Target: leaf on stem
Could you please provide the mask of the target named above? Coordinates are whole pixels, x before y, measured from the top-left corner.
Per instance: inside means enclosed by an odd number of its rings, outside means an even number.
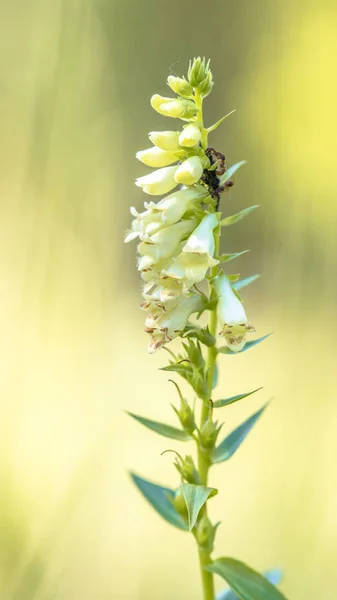
[[[213,407],[216,408],[220,408],[226,406],[227,406],[241,400],[253,394],[262,389],[262,387],[261,387],[252,391],[234,396],[229,398],[224,399],[220,399],[213,402]]]
[[[279,569],[275,569],[264,572],[263,575],[269,582],[275,586],[279,584],[283,577],[283,572]],[[216,596],[216,600],[240,600],[239,596],[230,589],[228,589],[221,592]]]
[[[212,453],[212,462],[217,463],[222,462],[227,460],[235,453],[251,430],[262,414],[267,406],[266,404],[229,434]]]
[[[188,441],[192,439],[192,438],[189,434],[182,430],[169,425],[148,419],[127,411],[126,411],[131,417],[146,427],[165,437],[182,441]]]
[[[253,275],[233,283],[233,286],[234,290],[238,292],[239,291],[243,288],[257,280],[260,276],[260,274],[255,274]]]
[[[179,529],[187,531],[188,527],[181,515],[176,510],[172,502],[175,496],[175,492],[172,489],[160,486],[142,478],[133,473],[130,473],[133,481],[139,490],[145,498],[151,505],[165,520]]]
[[[255,340],[249,341],[245,344],[244,348],[238,352],[234,352],[227,347],[228,346],[223,346],[219,348],[218,349],[218,353],[229,355],[236,355],[246,351],[252,348],[262,342],[266,339],[272,334],[270,333],[262,337]]]
[[[227,181],[231,179],[234,174],[239,168],[245,164],[246,164],[246,161],[240,161],[227,169],[224,174],[219,177],[219,186],[224,185]]]
[[[220,226],[230,226],[240,221],[254,210],[260,206],[258,205],[253,205],[233,215],[226,217],[220,221]]]
[[[234,253],[229,253],[220,255],[219,258],[220,263],[228,262],[241,256],[249,252],[249,250],[245,250],[240,252]]]
[[[200,511],[203,506],[212,493],[216,492],[215,488],[211,488],[201,485],[196,485],[188,483],[182,483],[182,489],[183,495],[185,500],[188,512],[189,527],[189,531],[191,531],[195,525]]]
[[[223,557],[216,560],[205,567],[206,570],[217,574],[225,580],[240,600],[286,600],[284,595],[266,578],[243,563],[232,558]]]

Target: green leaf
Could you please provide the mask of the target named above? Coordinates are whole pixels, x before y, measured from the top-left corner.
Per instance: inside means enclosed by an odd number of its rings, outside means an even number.
[[[245,254],[248,252],[249,252],[249,250],[245,250],[237,253],[233,253],[223,254],[219,256],[219,259],[220,263],[227,262],[228,262]]]
[[[269,582],[275,586],[279,584],[283,577],[283,572],[279,569],[275,569],[264,572],[263,575]],[[216,600],[241,600],[231,589],[228,589],[222,592],[221,592],[216,596]]]
[[[213,493],[217,491],[213,488],[206,487],[202,485],[196,485],[188,483],[182,483],[182,489],[183,495],[185,500],[188,512],[189,526],[189,531],[191,531],[195,525],[200,511],[203,506],[209,497]]]
[[[234,174],[239,168],[245,164],[246,164],[246,161],[240,161],[227,169],[223,175],[219,177],[219,184],[220,186],[224,184],[230,179],[231,179]]]
[[[187,441],[193,439],[190,435],[184,431],[169,425],[148,419],[127,411],[126,411],[131,417],[148,428],[165,437],[182,441]]]
[[[157,512],[167,521],[179,529],[187,531],[188,527],[184,520],[176,510],[172,502],[175,496],[174,490],[155,484],[140,477],[131,472],[131,476],[135,484],[141,493]]]
[[[260,276],[260,274],[255,274],[253,275],[233,283],[233,286],[234,290],[238,292],[239,291],[243,288],[257,280]]]
[[[270,333],[256,340],[248,341],[246,344],[243,349],[238,352],[234,352],[227,347],[228,346],[223,346],[219,348],[218,349],[218,353],[229,355],[236,355],[246,351],[250,349],[256,345],[262,342],[266,339],[272,334]]]
[[[225,580],[240,600],[286,600],[284,595],[271,583],[264,577],[243,563],[232,558],[223,557],[216,560],[205,567],[206,570],[217,574]],[[227,600],[232,600],[229,596]]]
[[[240,221],[254,210],[260,206],[258,205],[253,205],[233,215],[226,217],[220,221],[220,225],[223,226],[229,226],[234,224]]]
[[[214,124],[208,128],[207,127],[207,132],[209,133],[213,131],[226,119],[235,112],[236,109],[234,109],[219,120]]]
[[[219,408],[230,405],[251,395],[262,389],[262,387],[261,387],[252,391],[234,396],[226,399],[221,399],[214,401],[213,406],[215,408]]]
[[[212,453],[212,463],[219,463],[228,460],[236,451],[242,443],[266,408],[267,404],[266,404],[229,434]]]

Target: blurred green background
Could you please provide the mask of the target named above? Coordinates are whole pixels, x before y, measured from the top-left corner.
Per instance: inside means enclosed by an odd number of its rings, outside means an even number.
[[[126,470],[131,467],[149,478],[174,486],[178,481],[169,457],[159,455],[169,444],[127,419],[123,407],[159,420],[171,419],[172,386],[158,369],[167,360],[163,353],[147,356],[134,245],[123,246],[124,232],[130,223],[129,204],[141,208],[144,198],[133,179],[146,170],[134,160],[135,151],[148,146],[147,131],[173,127],[149,107],[149,96],[166,92],[165,80],[170,71],[181,76],[194,55],[210,56],[216,85],[205,106],[208,125],[236,107],[237,111],[211,138],[211,145],[226,153],[231,164],[245,157],[249,163],[237,175],[235,188],[222,202],[228,215],[256,202],[262,208],[225,235],[222,250],[232,252],[247,248],[252,251],[233,267],[245,276],[258,271],[264,276],[244,293],[248,314],[261,336],[272,329],[276,335],[250,353],[222,359],[218,398],[264,385],[264,391],[226,410],[226,427],[231,428],[270,397],[276,397],[265,415],[233,460],[214,469],[212,483],[222,491],[212,502],[212,515],[221,521],[216,555],[232,555],[261,570],[278,566],[287,570],[282,588],[290,600],[335,600],[337,585],[336,559],[337,547],[337,428],[335,359],[337,218],[336,109],[337,8],[335,1],[224,0],[211,2],[111,0],[2,0],[0,7],[0,119],[1,123],[0,232],[0,353],[0,596],[2,600],[194,600],[201,597],[194,541],[159,519],[131,485]]]

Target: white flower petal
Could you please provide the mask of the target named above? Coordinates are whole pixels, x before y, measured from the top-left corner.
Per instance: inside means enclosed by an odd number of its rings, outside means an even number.
[[[177,167],[173,166],[174,167],[165,167],[152,172],[152,173],[136,179],[136,185],[144,190],[144,192],[153,195],[161,195],[166,193],[172,190],[177,184],[174,177]]]
[[[167,166],[177,162],[177,158],[173,152],[168,151],[160,149],[159,147],[153,146],[153,147],[143,150],[136,152],[136,158],[146,165],[150,167],[158,168]]]
[[[203,167],[200,158],[197,156],[192,156],[184,161],[181,165],[179,165],[175,173],[175,182],[185,185],[192,185],[198,182],[202,175],[203,171]]]

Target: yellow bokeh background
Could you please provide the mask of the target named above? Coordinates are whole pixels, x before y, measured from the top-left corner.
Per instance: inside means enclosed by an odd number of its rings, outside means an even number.
[[[204,2],[112,0],[2,0],[0,7],[0,199],[0,389],[0,599],[5,600],[193,600],[201,597],[194,540],[161,521],[132,486],[127,471],[131,468],[151,479],[174,487],[178,481],[169,455],[159,456],[171,443],[130,422],[123,409],[175,423],[169,402],[175,400],[173,387],[158,369],[167,360],[163,352],[148,357],[140,303],[140,287],[135,265],[135,246],[122,244],[130,220],[129,205],[141,208],[144,199],[133,178],[146,171],[133,159],[136,151],[147,146],[147,131],[173,126],[151,110],[148,98],[155,92],[164,94],[167,73],[185,74],[189,58],[200,54],[211,58],[215,81],[214,91],[206,104],[206,119],[209,124],[234,108],[238,111],[211,137],[212,146],[226,153],[231,164],[245,158],[249,163],[238,173],[233,191],[222,202],[227,215],[255,203],[262,207],[223,236],[223,251],[252,250],[236,263],[243,276],[260,271],[263,277],[244,293],[247,310],[260,335],[273,331],[271,339],[242,356],[221,358],[218,398],[264,386],[261,392],[222,412],[228,431],[272,396],[275,400],[238,453],[228,463],[215,467],[211,482],[221,490],[210,506],[215,520],[221,520],[215,555],[234,555],[259,570],[281,566],[287,573],[281,588],[290,600],[335,600],[337,585],[335,562],[337,550],[337,412],[335,406],[337,209],[336,110],[337,7],[335,1],[219,0]]]

